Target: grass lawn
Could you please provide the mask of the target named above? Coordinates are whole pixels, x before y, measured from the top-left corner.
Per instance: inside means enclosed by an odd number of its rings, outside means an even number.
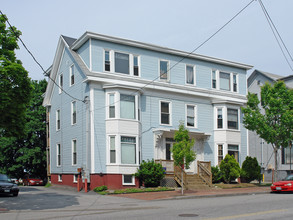
[[[258,184],[260,183],[236,183],[230,184],[220,183],[218,184],[213,184],[213,186],[224,189],[239,188],[257,187],[262,187],[269,186],[272,184],[270,183],[264,183]]]

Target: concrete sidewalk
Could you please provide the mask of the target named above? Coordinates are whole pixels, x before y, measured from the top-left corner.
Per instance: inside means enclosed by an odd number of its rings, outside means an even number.
[[[109,196],[113,196],[129,198],[141,200],[154,200],[175,199],[180,199],[197,198],[214,197],[233,196],[242,195],[261,194],[270,193],[271,190],[270,187],[249,187],[247,188],[240,188],[226,189],[214,188],[206,190],[190,191],[192,190],[186,190],[185,189],[183,197],[181,194],[181,190],[179,189],[174,191],[156,192],[137,193],[125,194],[111,195]]]

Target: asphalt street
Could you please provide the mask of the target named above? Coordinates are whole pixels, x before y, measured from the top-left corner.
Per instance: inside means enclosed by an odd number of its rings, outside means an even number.
[[[160,200],[147,201],[113,196],[101,196],[93,192],[87,193],[52,188],[36,187],[22,187],[18,197],[0,196],[0,219],[7,220],[28,219],[32,220],[39,219],[81,219],[85,220],[90,219],[146,219],[150,220],[161,219],[198,219],[213,220],[236,219],[250,219],[254,220],[267,219],[292,219],[293,213],[293,194],[272,194],[268,193],[251,195],[199,198]]]

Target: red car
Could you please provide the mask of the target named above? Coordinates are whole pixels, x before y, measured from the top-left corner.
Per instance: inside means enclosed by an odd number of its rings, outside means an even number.
[[[271,188],[272,192],[287,192],[292,191],[293,193],[293,174],[289,174],[291,175],[288,175],[285,179],[281,181],[275,182],[271,185]]]
[[[23,181],[23,185],[29,186],[33,186],[44,185],[44,183],[42,179],[34,177],[26,177],[28,178],[24,178]]]

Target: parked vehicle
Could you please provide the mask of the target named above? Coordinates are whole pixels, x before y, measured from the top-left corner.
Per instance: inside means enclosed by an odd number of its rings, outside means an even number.
[[[283,192],[292,191],[293,193],[293,174],[291,174],[286,177],[286,178],[281,181],[275,182],[271,185],[271,188],[272,192]]]
[[[16,184],[18,184],[18,179],[15,177],[10,177],[11,181],[15,183]]]
[[[0,174],[0,194],[10,194],[8,195],[12,194],[14,196],[18,196],[19,190],[18,185],[11,181],[11,180],[8,176],[4,174]]]
[[[40,178],[36,177],[27,177],[23,179],[23,185],[28,186],[33,186],[44,185],[44,181]]]

